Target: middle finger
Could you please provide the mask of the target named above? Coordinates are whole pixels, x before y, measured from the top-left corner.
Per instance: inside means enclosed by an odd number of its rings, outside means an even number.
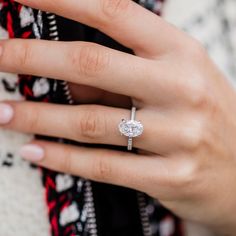
[[[107,91],[132,97],[141,99],[143,90],[147,83],[152,84],[152,76],[154,67],[150,60],[114,50],[93,43],[81,42],[57,42],[33,40],[23,40],[18,39],[14,40],[6,40],[0,42],[0,47],[2,47],[2,52],[0,56],[0,70],[14,73],[27,74],[59,79],[75,83],[99,88]]]

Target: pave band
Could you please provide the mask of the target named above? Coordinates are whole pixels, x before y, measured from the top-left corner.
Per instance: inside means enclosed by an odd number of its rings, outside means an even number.
[[[119,130],[121,134],[127,137],[128,137],[128,143],[127,148],[129,151],[132,150],[133,142],[133,138],[136,137],[140,136],[143,132],[143,126],[140,121],[136,121],[135,118],[136,112],[136,108],[134,107],[132,107],[131,111],[131,115],[130,120],[127,120],[123,119],[119,125]]]

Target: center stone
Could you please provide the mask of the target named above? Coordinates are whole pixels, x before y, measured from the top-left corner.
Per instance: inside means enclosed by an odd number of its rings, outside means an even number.
[[[143,133],[143,124],[142,126],[141,122],[133,120],[123,120],[119,125],[119,129],[122,134],[128,137],[133,137],[131,138],[139,136]]]

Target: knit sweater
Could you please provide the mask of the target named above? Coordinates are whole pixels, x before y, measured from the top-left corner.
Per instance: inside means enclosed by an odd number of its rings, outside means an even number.
[[[0,130],[0,188],[1,192],[0,197],[0,235],[9,236],[17,235],[22,236],[28,236],[33,235],[46,236],[50,236],[50,228],[48,220],[44,189],[42,183],[40,170],[36,168],[24,161],[18,156],[17,151],[20,146],[30,140],[33,136],[16,133],[10,131]],[[209,52],[212,58],[232,84],[236,86],[236,40],[236,17],[233,10],[236,9],[236,2],[233,0],[210,0],[206,1],[180,0],[167,0],[164,8],[163,17],[168,21],[187,32],[202,42]],[[21,100],[23,98],[19,91],[19,87],[17,86],[18,76],[13,74],[5,73],[0,73],[0,100],[8,99]],[[22,16],[21,24],[27,26],[33,19],[32,13],[24,7],[21,12]],[[62,174],[58,180],[57,184],[59,189],[70,184],[70,180],[67,176]],[[202,235],[207,234],[199,230],[205,230],[194,226],[189,231],[188,235]],[[0,26],[0,39],[9,38],[9,33]],[[70,219],[73,215],[73,209],[64,212],[63,220]]]

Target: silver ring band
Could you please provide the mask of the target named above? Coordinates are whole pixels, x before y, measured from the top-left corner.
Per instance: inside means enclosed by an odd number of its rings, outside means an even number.
[[[131,151],[132,150],[133,142],[133,138],[132,137],[128,137],[128,146],[127,147],[128,151]],[[136,107],[132,107],[131,111],[131,115],[130,119],[131,121],[135,121],[136,109]]]

